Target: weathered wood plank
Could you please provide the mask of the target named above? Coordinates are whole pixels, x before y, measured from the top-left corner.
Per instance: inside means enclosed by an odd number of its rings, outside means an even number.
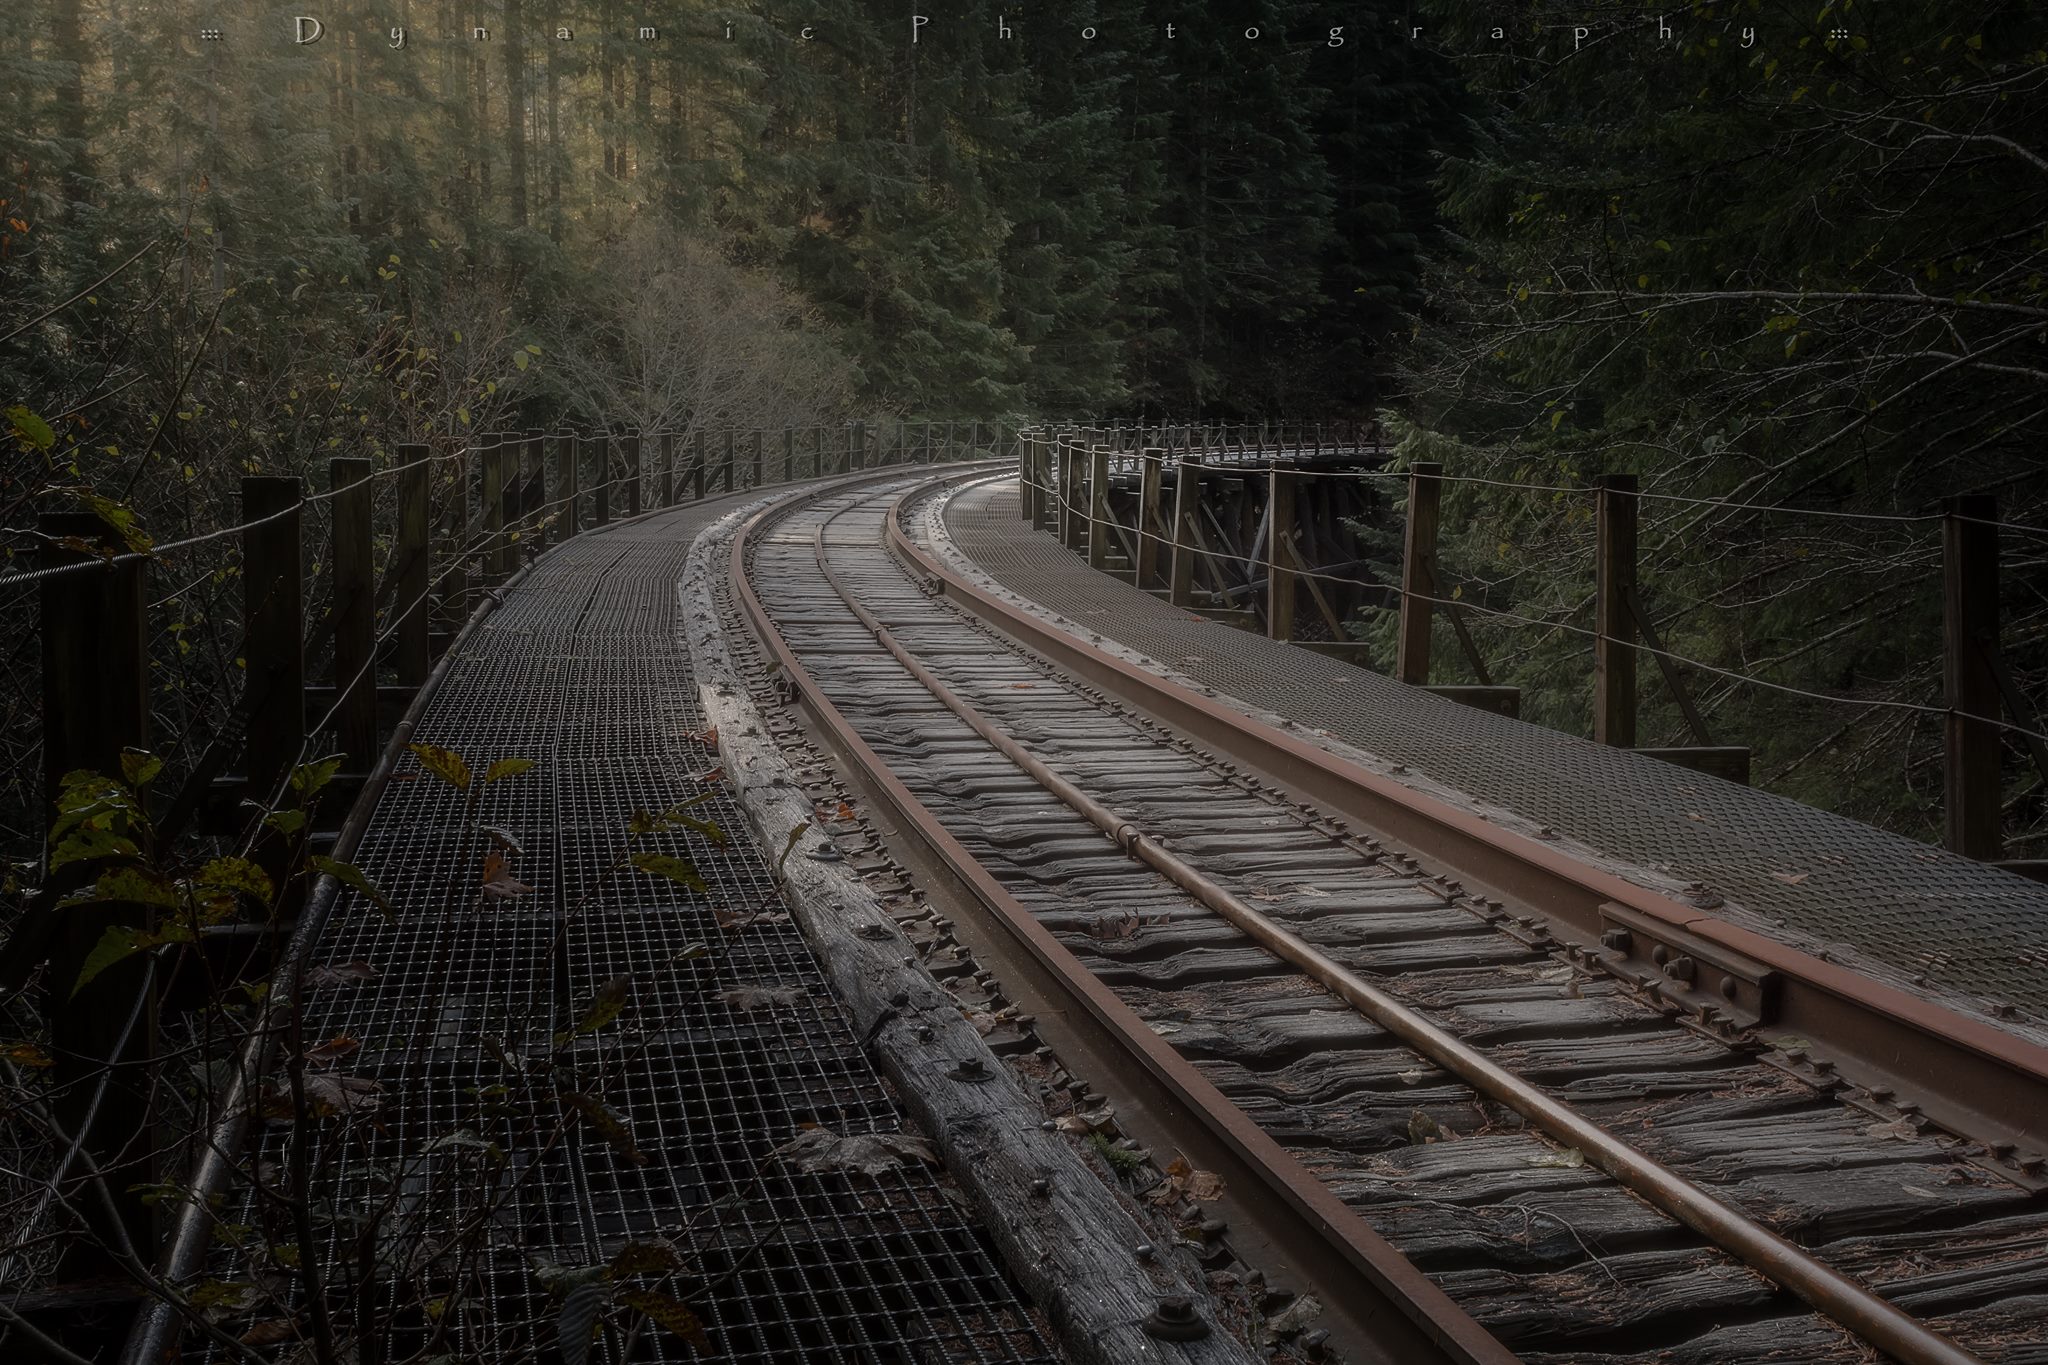
[[[1788,1301],[1789,1297],[1764,1277],[1716,1248],[1685,1248],[1588,1257],[1578,1264],[1553,1270],[1526,1272],[1491,1267],[1440,1272],[1433,1277],[1483,1324],[1513,1347],[1553,1346],[1668,1328],[1671,1323],[1745,1315]]]

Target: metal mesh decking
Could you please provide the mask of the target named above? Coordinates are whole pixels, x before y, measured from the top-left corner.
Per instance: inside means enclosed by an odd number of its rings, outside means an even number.
[[[1701,882],[1733,904],[1718,912],[1810,951],[1848,945],[1903,980],[1923,979],[1975,1012],[1986,1002],[2010,1003],[2048,1022],[2048,886],[1780,797],[1443,699],[1350,664],[1197,618],[1125,582],[1090,570],[1082,559],[1020,520],[1013,482],[970,487],[944,505],[944,525],[962,551],[1003,586],[1205,685],[1322,730],[1476,799],[1520,814],[1615,858],[1685,882]]]
[[[387,1265],[377,1359],[448,1353],[467,1362],[554,1356],[557,1313],[533,1267],[599,1264],[629,1238],[664,1235],[682,1249],[689,1268],[668,1289],[702,1317],[719,1361],[1040,1361],[1053,1357],[982,1240],[932,1172],[913,1163],[872,1176],[798,1172],[769,1154],[810,1124],[850,1133],[896,1130],[902,1121],[799,934],[782,916],[735,922],[775,902],[768,861],[715,776],[677,623],[676,585],[690,538],[711,512],[696,508],[574,539],[536,566],[467,646],[432,702],[416,739],[456,751],[478,776],[496,759],[535,759],[533,771],[486,786],[472,817],[461,792],[404,763],[355,860],[397,907],[393,925],[351,893],[339,905],[311,961],[331,967],[364,962],[377,975],[312,993],[307,1038],[359,1040],[338,1071],[382,1086],[377,1109],[332,1121],[314,1158],[319,1199],[340,1215],[372,1213]],[[563,1060],[624,1123],[645,1164],[583,1120],[558,1141],[493,1101],[509,1074],[502,1057],[545,1058],[606,981],[627,976],[632,999],[616,1025],[575,1043]],[[696,834],[641,837],[633,848],[688,855],[712,887],[709,896],[624,868],[629,816],[716,791],[690,815],[718,823],[733,841],[718,849]],[[507,870],[533,892],[504,901],[480,896],[481,865],[491,844],[485,825],[520,846]],[[484,1248],[456,1257],[447,1250],[492,1184],[506,1199]],[[633,1338],[632,1360],[705,1358],[651,1325]],[[485,1143],[506,1153],[494,1177],[446,1178]],[[346,1220],[327,1233],[330,1264],[358,1253]],[[773,987],[778,1003],[751,1007],[724,998],[733,986]],[[216,1264],[229,1277],[250,1272],[251,1255],[223,1248]],[[626,1335],[604,1334],[593,1359],[624,1359]],[[264,1148],[276,1160],[284,1145],[273,1131]]]

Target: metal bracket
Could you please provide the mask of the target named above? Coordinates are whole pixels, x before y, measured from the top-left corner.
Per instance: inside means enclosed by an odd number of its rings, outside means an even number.
[[[1610,969],[1652,987],[1666,999],[1703,1014],[1709,1010],[1746,1028],[1773,1022],[1777,1016],[1779,976],[1776,971],[1752,959],[1628,907],[1609,902],[1599,907],[1602,926],[1600,958]]]

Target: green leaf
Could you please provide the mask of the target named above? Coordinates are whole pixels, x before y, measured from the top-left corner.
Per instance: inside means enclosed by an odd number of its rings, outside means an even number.
[[[578,1092],[567,1092],[560,1097],[617,1152],[633,1164],[643,1166],[648,1165],[648,1158],[637,1147],[623,1118],[595,1096]]]
[[[592,1341],[601,1311],[610,1302],[611,1292],[609,1286],[596,1283],[578,1285],[568,1293],[559,1314],[556,1326],[559,1349],[564,1365],[589,1365]]]
[[[715,799],[718,793],[714,791],[702,793],[676,804],[657,814],[651,814],[644,810],[635,810],[629,819],[628,826],[629,834],[646,834],[673,827],[680,823],[708,824],[708,822],[685,822],[681,812]],[[724,842],[722,829],[716,842]]]
[[[110,926],[85,961],[72,991],[73,997],[106,969],[136,954],[169,942],[192,942],[195,936],[189,925],[171,923],[154,933],[131,926],[121,925]]]
[[[513,353],[513,359],[516,369],[522,372],[526,370],[531,362],[529,355],[523,351]]]
[[[408,746],[418,757],[424,770],[441,781],[459,789],[468,790],[473,780],[470,771],[459,755],[450,750],[423,743],[413,743]]]
[[[369,899],[376,909],[391,923],[397,923],[396,911],[383,893],[361,870],[352,864],[314,854],[309,861],[315,871],[332,877],[343,885],[357,891]]]
[[[528,758],[510,758],[495,761],[487,768],[483,781],[486,786],[502,779],[524,774],[536,767],[536,761]]]
[[[298,834],[306,826],[307,816],[303,810],[295,809],[272,811],[264,817],[264,825],[278,832],[289,836]]]
[[[644,852],[632,854],[631,864],[640,871],[678,883],[698,892],[708,892],[709,888],[694,863],[680,857]]]
[[[630,1240],[618,1250],[604,1268],[606,1278],[615,1280],[634,1276],[660,1273],[665,1274],[686,1269],[688,1264],[673,1244],[658,1238]]]
[[[338,772],[344,760],[343,755],[334,755],[297,766],[290,776],[290,788],[303,799],[312,797],[326,787]]]
[[[630,992],[630,978],[622,974],[612,978],[600,987],[591,1005],[575,1025],[575,1034],[592,1033],[602,1028],[617,1017],[627,1002]]]
[[[130,788],[139,789],[146,786],[161,773],[164,765],[161,759],[143,750],[128,748],[122,751],[120,758],[123,779]]]
[[[101,830],[108,827],[107,817],[120,816],[133,825],[147,825],[146,819],[132,792],[119,782],[88,770],[75,770],[60,779],[60,793],[56,802],[58,817],[51,828],[50,841],[54,845],[73,830],[83,826]]]
[[[140,857],[140,852],[136,844],[128,838],[108,830],[81,828],[66,836],[52,852],[49,867],[53,871],[73,863],[93,861],[113,857]]]
[[[88,904],[115,903],[139,904],[166,909],[176,909],[178,905],[176,888],[162,873],[140,867],[123,867],[102,873],[91,891],[78,893],[60,902],[59,909]]]
[[[199,886],[243,894],[260,903],[267,905],[275,893],[270,876],[260,867],[244,858],[228,856],[213,859],[203,866],[194,879]]]
[[[55,443],[55,433],[47,422],[23,405],[16,404],[8,407],[5,411],[10,424],[17,436],[35,449],[45,451],[49,450]]]
[[[94,493],[86,493],[82,497],[88,508],[117,533],[128,550],[137,553],[145,553],[153,547],[153,539],[141,526],[134,511],[122,503]]]
[[[685,1340],[699,1352],[710,1352],[711,1344],[703,1324],[691,1310],[679,1301],[656,1291],[639,1288],[628,1288],[617,1293],[616,1297],[619,1302],[637,1310],[664,1329]]]

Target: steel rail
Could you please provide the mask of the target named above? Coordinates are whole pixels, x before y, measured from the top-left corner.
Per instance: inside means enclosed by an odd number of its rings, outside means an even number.
[[[1293,1249],[1309,1248],[1334,1271],[1319,1284],[1330,1307],[1363,1326],[1385,1353],[1378,1358],[1410,1365],[1449,1361],[1459,1365],[1518,1365],[1519,1359],[1218,1090],[1204,1074],[1170,1047],[1119,996],[1080,964],[1029,911],[980,864],[901,781],[826,695],[757,596],[746,570],[749,535],[797,501],[753,515],[734,535],[728,558],[728,579],[750,625],[829,742],[865,778],[865,784],[903,832],[914,838],[963,893],[986,909],[996,929],[1017,947],[1020,965],[1061,1004],[1068,1023],[1101,1051],[1132,1066],[1130,1079],[1159,1098],[1158,1108],[1192,1120],[1266,1198],[1247,1208]]]
[[[1903,1365],[1985,1365],[1976,1355],[1718,1199],[1693,1182],[1612,1134],[1538,1086],[1532,1085],[1306,942],[1191,865],[1058,773],[992,722],[915,658],[847,589],[825,559],[824,525],[814,531],[814,550],[825,579],[882,647],[945,707],[1057,798],[1088,820],[1128,853],[1231,922],[1266,949],[1298,968],[1406,1045],[1522,1117],[1558,1142],[1577,1148],[1588,1161],[1674,1219],[1691,1228]],[[889,522],[895,524],[902,498],[890,508]]]
[[[1674,954],[1704,951],[1775,973],[1770,1029],[1807,1040],[1848,1080],[1910,1100],[1933,1121],[1987,1145],[2048,1146],[2048,1047],[1635,884],[1538,838],[1525,836],[1370,769],[1310,739],[1258,720],[1225,701],[1092,645],[1065,625],[968,579],[915,542],[901,523],[902,497],[888,514],[887,543],[928,583],[1004,633],[1090,683],[1281,783],[1296,795],[1367,825],[1387,841],[1452,869],[1469,886],[1484,886],[1547,918],[1595,950],[1595,958],[1618,968],[1628,955],[1599,951],[1617,908],[1634,917],[1639,937],[1660,936]]]

